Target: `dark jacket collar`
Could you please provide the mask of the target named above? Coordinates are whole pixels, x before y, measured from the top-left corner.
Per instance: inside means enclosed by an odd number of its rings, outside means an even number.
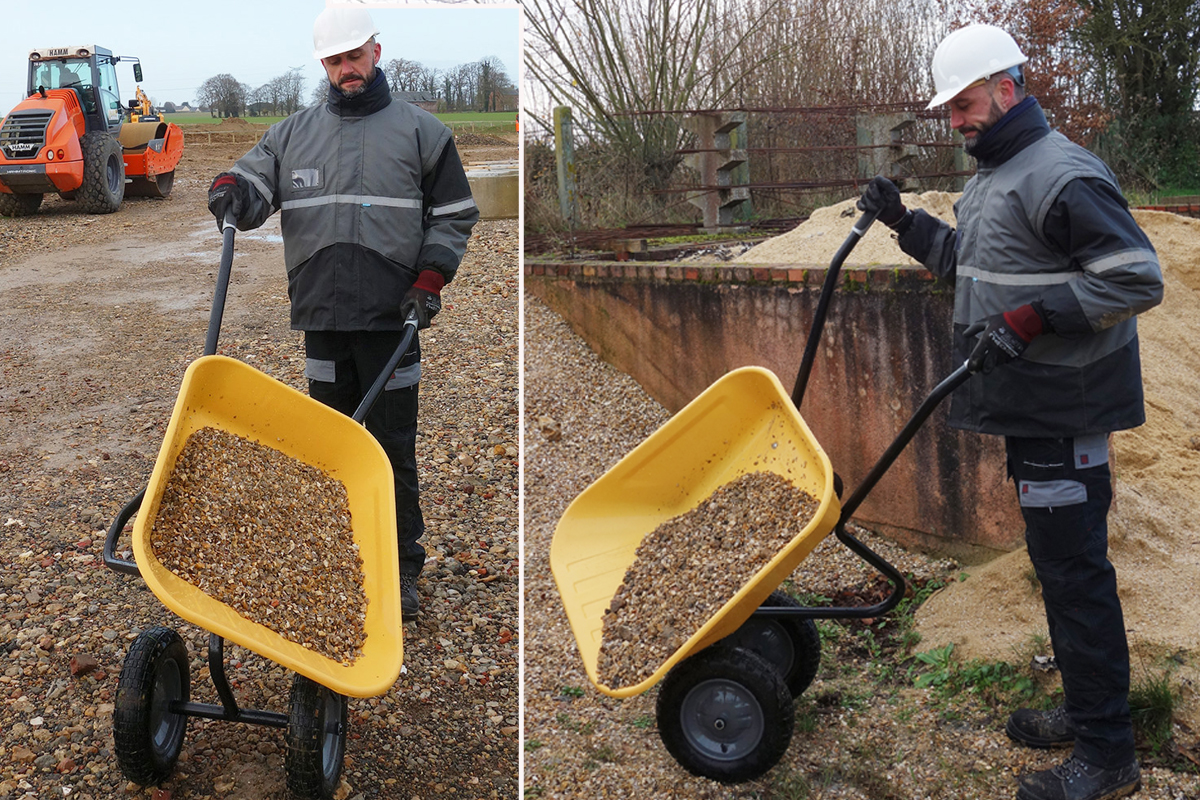
[[[1034,96],[1027,96],[1010,110],[990,129],[982,136],[972,155],[977,159],[979,168],[996,168],[1025,148],[1049,134],[1050,129],[1043,111]]]
[[[385,108],[391,101],[390,89],[383,71],[376,68],[375,76],[365,91],[353,97],[347,97],[331,83],[328,86],[327,102],[331,110],[340,116],[367,116]]]

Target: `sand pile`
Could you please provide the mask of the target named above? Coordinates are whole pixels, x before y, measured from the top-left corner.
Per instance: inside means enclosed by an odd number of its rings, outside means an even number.
[[[861,214],[855,207],[856,198],[835,205],[815,210],[807,221],[790,231],[760,244],[733,260],[740,264],[811,265],[828,266]],[[886,226],[876,222],[845,260],[845,266],[902,265],[918,265],[901,251]],[[954,224],[953,203],[960,195],[946,192],[928,192],[920,195],[902,194],[902,201],[910,209],[921,209]]]
[[[1194,729],[1200,729],[1200,459],[1200,265],[1200,221],[1158,211],[1133,212],[1158,251],[1166,285],[1163,304],[1138,318],[1148,422],[1138,429],[1114,434],[1115,505],[1110,517],[1110,556],[1116,568],[1134,662],[1135,681],[1141,669],[1160,669],[1169,655],[1179,661],[1175,681],[1183,690],[1183,719]],[[962,658],[1012,659],[1034,634],[1047,635],[1044,611],[1029,576],[1033,570],[1023,549],[969,570],[970,579],[944,589],[927,602],[917,617],[924,650],[953,642]],[[738,261],[756,263],[828,263],[853,225],[853,200],[815,212],[805,225],[755,248]],[[884,226],[875,224],[848,259],[847,264],[909,264]],[[904,202],[953,222],[953,194],[904,195]]]

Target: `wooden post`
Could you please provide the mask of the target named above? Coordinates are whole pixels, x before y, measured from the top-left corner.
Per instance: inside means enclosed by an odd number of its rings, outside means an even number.
[[[556,161],[560,210],[564,219],[574,230],[578,225],[578,205],[576,191],[576,167],[574,157],[572,116],[570,107],[560,106],[554,108],[553,117]]]
[[[963,136],[956,130],[952,132],[952,140],[956,146],[953,152],[953,163],[955,171],[965,171],[970,169],[964,148],[965,140]],[[954,180],[955,191],[962,192],[968,179],[964,176],[956,176]]]

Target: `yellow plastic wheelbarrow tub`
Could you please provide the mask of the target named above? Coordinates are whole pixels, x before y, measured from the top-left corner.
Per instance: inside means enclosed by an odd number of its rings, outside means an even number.
[[[836,525],[840,512],[830,463],[775,375],[765,368],[745,367],[731,372],[718,380],[580,494],[565,511],[556,528],[550,551],[551,569],[590,680],[604,693],[616,697],[632,696],[648,690],[682,659],[734,632]],[[602,630],[602,618],[645,536],[664,521],[693,509],[720,487],[744,474],[759,471],[777,472],[821,501],[815,517],[645,681],[628,687],[609,687],[598,682],[597,666]]]
[[[383,694],[396,682],[403,660],[393,471],[381,446],[359,423],[243,363],[223,356],[205,356],[194,361],[186,372],[133,532],[133,551],[140,573],[159,600],[176,615],[344,695],[367,697]],[[249,620],[165,568],[152,552],[150,537],[163,493],[181,449],[191,433],[208,425],[273,448],[342,480],[346,489],[354,536],[363,562],[363,588],[368,601],[365,622],[366,636],[361,656],[348,666],[287,640],[267,627]]]

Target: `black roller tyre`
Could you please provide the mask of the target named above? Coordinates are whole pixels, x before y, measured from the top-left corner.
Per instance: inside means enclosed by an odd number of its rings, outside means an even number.
[[[179,756],[187,725],[187,716],[170,711],[170,704],[175,701],[188,701],[190,692],[189,661],[186,648],[178,635],[169,628],[158,626],[143,632],[133,641],[119,677],[113,717],[114,749],[118,764],[126,778],[142,786],[157,785],[169,777]]]
[[[286,756],[285,765],[288,787],[297,797],[324,800],[332,798],[340,783],[345,750],[348,705],[345,697],[297,673],[294,678],[290,696],[288,725],[286,731]]]
[[[791,696],[779,672],[764,658],[751,650],[718,644],[684,660],[669,672],[661,685],[656,708],[657,723],[664,746],[682,767],[691,773],[724,783],[738,783],[756,779],[772,768],[782,757],[790,742],[794,724]]]
[[[152,179],[141,177],[134,178],[125,186],[125,197],[137,196],[144,197],[165,198],[169,196],[173,186],[174,176],[174,170],[158,175]]]
[[[819,633],[813,620],[793,617],[751,617],[734,633],[722,640],[723,644],[751,649],[763,656],[780,672],[793,698],[799,697],[808,687],[818,672],[821,654]],[[772,593],[761,606],[765,607],[800,607],[801,603],[782,591]]]
[[[0,215],[11,217],[29,216],[36,213],[43,201],[43,194],[13,194],[0,192]]]
[[[87,213],[112,213],[120,207],[125,191],[125,176],[121,145],[116,138],[103,131],[94,131],[81,137],[83,156],[83,183],[76,193],[77,200]]]

